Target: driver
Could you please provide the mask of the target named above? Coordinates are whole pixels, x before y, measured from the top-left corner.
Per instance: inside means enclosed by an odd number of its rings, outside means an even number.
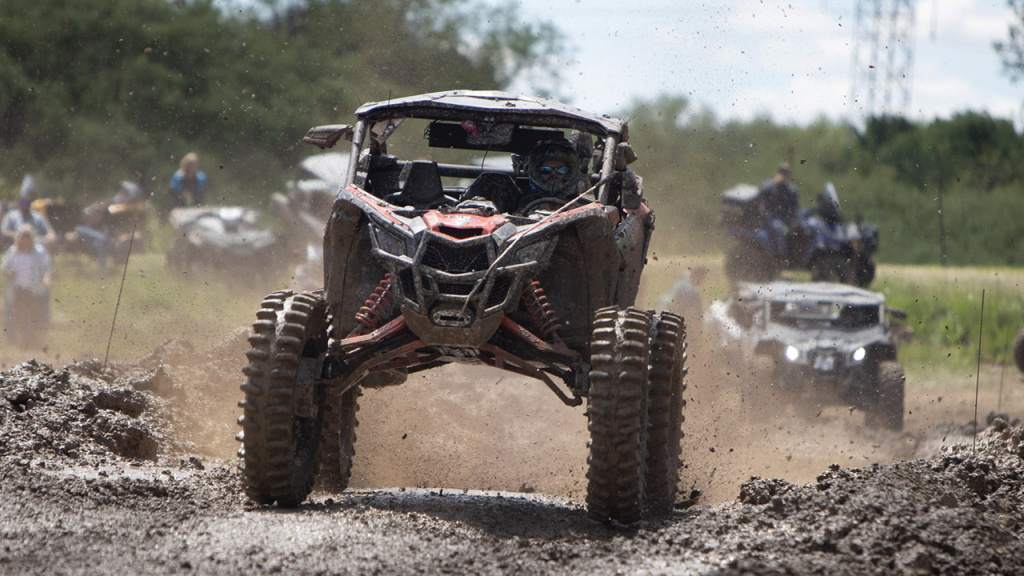
[[[572,199],[578,194],[577,188],[580,181],[579,156],[575,147],[566,140],[549,140],[538,143],[530,152],[527,162],[527,172],[529,184],[529,193],[523,200],[523,205],[545,198],[550,198],[549,206],[556,204],[559,206]]]

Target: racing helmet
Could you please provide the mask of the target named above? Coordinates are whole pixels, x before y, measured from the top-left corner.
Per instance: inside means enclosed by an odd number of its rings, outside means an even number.
[[[547,140],[536,144],[529,154],[527,165],[528,175],[531,189],[553,196],[566,196],[575,191],[579,176],[579,157],[575,147],[566,140]],[[562,164],[556,167],[552,164]]]

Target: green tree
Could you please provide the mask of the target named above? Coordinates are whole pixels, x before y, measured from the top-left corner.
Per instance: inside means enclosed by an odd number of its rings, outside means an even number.
[[[1013,12],[1014,20],[1008,30],[1008,40],[994,43],[994,47],[1002,58],[1004,70],[1013,81],[1019,81],[1024,78],[1024,0],[1007,0],[1007,4]]]
[[[282,182],[285,168],[312,151],[297,144],[311,125],[347,120],[361,102],[421,92],[459,88],[500,88],[557,46],[557,37],[549,25],[518,26],[513,5],[496,11],[467,0],[310,0],[306,2],[263,3],[269,10],[241,10],[241,3],[225,5],[208,0],[54,0],[44,3],[21,0],[6,0],[0,24],[0,165],[5,175],[33,171],[60,194],[84,199],[107,194],[117,180],[133,177],[161,198],[179,156],[192,149],[199,153],[210,176],[213,199],[245,198],[258,205]]]
[[[967,183],[985,192],[1019,179],[1022,173],[1017,161],[1024,149],[1024,143],[1009,120],[991,118],[987,113],[965,112],[954,115],[951,119],[937,119],[926,125],[914,124],[902,118],[884,117],[869,120],[859,140],[862,148],[870,158],[880,163],[894,167],[898,176],[902,181],[918,186],[947,186],[953,183]]]

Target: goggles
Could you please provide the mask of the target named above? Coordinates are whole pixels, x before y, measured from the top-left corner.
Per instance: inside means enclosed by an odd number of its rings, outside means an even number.
[[[569,170],[568,166],[563,165],[563,166],[554,167],[550,166],[541,166],[538,170],[541,175],[547,175],[556,174],[560,176],[563,176],[567,174]]]

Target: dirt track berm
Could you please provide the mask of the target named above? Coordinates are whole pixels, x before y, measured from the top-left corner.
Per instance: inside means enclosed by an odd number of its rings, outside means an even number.
[[[315,483],[328,490],[345,490],[351,473],[360,389],[401,384],[408,374],[452,363],[483,364],[540,380],[567,406],[587,405],[589,441],[587,506],[594,519],[629,523],[673,509],[677,490],[683,420],[686,335],[684,319],[676,314],[637,309],[634,305],[655,219],[643,196],[642,180],[627,166],[637,159],[628,142],[627,123],[550,101],[496,92],[453,91],[365,104],[357,110],[354,124],[312,128],[303,140],[323,148],[350,141],[350,165],[324,232],[324,289],[303,293],[275,292],[264,300],[250,334],[241,435],[245,491],[255,502],[292,506],[303,502]],[[566,185],[548,186],[554,177]]]

